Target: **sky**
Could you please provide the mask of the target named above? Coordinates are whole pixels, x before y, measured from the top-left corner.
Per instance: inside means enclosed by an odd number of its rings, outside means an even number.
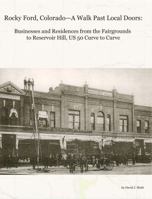
[[[134,95],[135,104],[140,105],[152,106],[152,69],[81,69],[52,69],[54,68],[48,69],[31,69],[25,68],[17,69],[19,68],[14,69],[10,68],[0,68],[0,84],[10,81],[12,82],[22,89],[23,87],[23,81],[25,77],[29,78],[33,78],[35,82],[35,90],[39,91],[48,92],[49,87],[54,87],[58,86],[61,82],[67,84],[78,86],[83,86],[87,82],[88,86],[92,88],[96,88],[111,91],[114,87],[118,92],[126,94],[130,94]]]

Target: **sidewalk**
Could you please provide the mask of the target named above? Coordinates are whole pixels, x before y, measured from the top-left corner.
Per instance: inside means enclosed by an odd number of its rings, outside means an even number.
[[[64,174],[69,173],[69,169],[63,166],[54,166],[50,167],[46,170],[45,171],[43,166],[38,167],[40,168],[34,170],[30,165],[28,166],[22,166],[15,168],[17,167],[4,168],[0,168],[0,175],[28,175],[47,174],[57,174],[62,172]],[[136,163],[135,165],[129,164],[128,166],[124,165],[114,166],[113,170],[120,168],[120,169],[122,168],[124,169],[138,167],[148,167],[152,166],[152,163]],[[98,171],[95,167],[89,166],[89,171]],[[77,171],[78,169],[80,167],[77,167]]]
[[[45,171],[43,166],[38,167],[40,168],[33,169],[31,165],[29,166],[22,166],[15,168],[17,167],[4,168],[0,168],[0,175],[28,175],[41,174],[50,173],[50,174],[54,172],[57,172],[57,170],[61,170],[65,169],[68,170],[68,169],[62,166],[56,167],[55,166],[51,167],[50,167],[46,170]]]
[[[138,167],[139,165],[139,167],[142,166],[150,166],[151,165],[152,167],[152,162],[150,163],[135,163],[135,165],[131,164],[128,164],[128,166]]]

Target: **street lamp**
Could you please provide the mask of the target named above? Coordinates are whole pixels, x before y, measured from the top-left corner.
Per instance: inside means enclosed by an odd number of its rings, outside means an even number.
[[[40,137],[39,133],[38,128],[37,118],[35,105],[34,92],[34,80],[33,78],[29,78],[28,81],[25,77],[24,82],[24,89],[28,91],[29,91],[30,95],[31,93],[32,103],[32,107],[34,119],[35,134],[37,135],[37,164],[39,168],[40,156]]]

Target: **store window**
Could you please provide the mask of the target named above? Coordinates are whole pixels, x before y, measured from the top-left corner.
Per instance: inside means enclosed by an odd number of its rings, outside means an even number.
[[[38,121],[39,127],[48,127],[48,115],[47,111],[39,111],[38,114]]]
[[[72,129],[80,130],[80,111],[76,110],[69,110],[68,114],[69,122],[69,128]]]
[[[106,123],[107,127],[106,129],[107,131],[111,131],[111,117],[108,113],[106,120],[107,119]]]
[[[120,132],[128,132],[128,116],[124,115],[120,115],[119,123],[120,127]]]
[[[104,113],[102,112],[98,112],[97,119],[97,124],[98,124],[101,131],[104,131],[105,129],[105,122]]]
[[[91,130],[95,130],[95,113],[91,113],[90,120],[91,126]]]
[[[149,133],[149,121],[146,120],[144,125],[145,133]]]
[[[137,133],[141,133],[141,120],[138,120],[136,121]]]
[[[55,112],[50,112],[50,126],[51,128],[55,128],[55,124],[56,126],[55,121]]]

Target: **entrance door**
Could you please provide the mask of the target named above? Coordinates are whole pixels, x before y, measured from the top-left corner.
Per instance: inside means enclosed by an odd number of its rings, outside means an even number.
[[[56,155],[61,153],[60,142],[57,140],[52,140],[48,142],[50,143],[49,144],[48,149],[50,154],[55,155]]]
[[[144,150],[144,140],[142,139],[136,139],[135,141],[136,151],[136,155],[140,156],[144,155],[145,151]]]
[[[3,134],[2,137],[2,152],[4,157],[14,157],[16,154],[16,135],[10,134],[12,135],[8,134]]]

